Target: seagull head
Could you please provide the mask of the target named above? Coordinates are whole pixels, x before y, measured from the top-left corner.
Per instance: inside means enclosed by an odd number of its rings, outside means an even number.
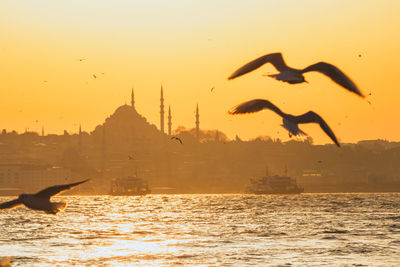
[[[308,82],[302,74],[299,78],[301,83],[302,82],[308,83]]]

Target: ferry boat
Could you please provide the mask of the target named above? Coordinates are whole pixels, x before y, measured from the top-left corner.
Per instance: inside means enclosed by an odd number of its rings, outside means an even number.
[[[122,178],[119,178],[112,180],[111,186],[110,195],[117,196],[136,196],[149,194],[151,192],[146,181],[140,178],[130,176]]]
[[[250,182],[245,191],[246,193],[255,194],[299,194],[303,192],[305,188],[300,188],[297,184],[296,179],[288,176],[282,176],[277,175],[273,176],[265,176],[258,179],[251,179]]]

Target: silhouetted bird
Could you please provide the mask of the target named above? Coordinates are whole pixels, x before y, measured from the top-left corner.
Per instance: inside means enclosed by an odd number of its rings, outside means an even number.
[[[277,80],[285,82],[292,84],[307,82],[304,77],[303,74],[307,72],[316,71],[326,75],[330,78],[335,82],[348,90],[362,97],[365,97],[360,91],[353,81],[340,70],[333,65],[324,62],[320,62],[309,66],[303,69],[295,69],[290,67],[286,65],[282,56],[281,53],[272,53],[260,57],[248,63],[237,70],[228,78],[230,80],[245,74],[254,70],[258,68],[267,63],[271,63],[279,72],[278,74],[266,75],[269,77],[275,78]]]
[[[94,73],[92,76],[96,79],[97,77]]]
[[[177,140],[182,144],[183,144],[182,140],[178,137],[177,137],[174,136],[170,138],[173,139]]]
[[[128,155],[128,159],[131,160],[135,159],[131,156],[129,155]]]
[[[371,96],[373,94],[371,92],[367,95]]]
[[[86,60],[86,58],[82,58],[77,60],[82,61]]]
[[[213,86],[211,89],[211,93],[214,89],[214,88]]]
[[[334,142],[338,147],[341,147],[339,143],[333,132],[324,120],[317,114],[312,111],[306,113],[298,116],[296,116],[282,112],[279,108],[267,100],[261,99],[255,99],[240,104],[233,108],[227,113],[232,114],[237,114],[252,113],[260,111],[264,109],[269,109],[273,111],[279,115],[283,118],[283,122],[282,126],[289,131],[289,138],[293,135],[308,135],[298,128],[298,124],[309,123],[318,123],[322,129]]]
[[[76,186],[88,181],[90,179],[86,179],[86,180],[74,183],[69,184],[52,186],[45,189],[35,194],[23,194],[19,195],[18,199],[13,200],[8,202],[0,203],[0,209],[7,209],[15,207],[21,204],[23,204],[30,209],[39,210],[43,211],[49,214],[56,214],[66,208],[67,204],[63,202],[50,202],[51,197],[60,193],[66,190],[71,189]]]
[[[322,161],[320,160],[316,161],[319,163],[322,163]]]
[[[360,55],[359,53],[358,57],[362,57],[361,53]]]

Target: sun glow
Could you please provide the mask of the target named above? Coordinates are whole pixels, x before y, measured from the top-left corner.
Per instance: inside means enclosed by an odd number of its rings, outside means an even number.
[[[205,129],[219,129],[232,138],[237,134],[243,138],[251,138],[268,135],[286,140],[288,136],[278,129],[279,118],[267,113],[236,117],[231,117],[225,113],[232,106],[252,98],[267,98],[289,113],[300,114],[312,109],[324,117],[343,142],[381,138],[400,140],[398,126],[389,122],[399,120],[397,80],[397,63],[400,59],[400,37],[392,33],[398,32],[400,24],[398,1],[353,1],[349,3],[344,1],[312,1],[305,5],[301,2],[285,1],[257,1],[243,2],[221,1],[143,1],[96,1],[96,4],[79,1],[64,3],[49,1],[1,1],[0,8],[0,32],[4,38],[0,45],[2,53],[0,97],[4,128],[21,132],[27,129],[39,132],[43,126],[47,133],[77,132],[80,123],[87,132],[92,130],[129,98],[130,88],[134,85],[138,111],[154,124],[158,125],[160,83],[164,85],[166,104],[173,108],[174,126],[194,127],[193,109],[198,102],[201,114],[201,127]],[[289,85],[261,76],[266,73],[275,73],[274,67],[268,66],[232,81],[227,81],[227,77],[239,66],[261,55],[281,51],[290,66],[301,68],[322,60],[337,65],[357,83],[371,104],[347,92],[322,75],[312,73],[305,75],[310,84]],[[309,132],[317,143],[326,143],[330,140],[320,130],[310,127]]]

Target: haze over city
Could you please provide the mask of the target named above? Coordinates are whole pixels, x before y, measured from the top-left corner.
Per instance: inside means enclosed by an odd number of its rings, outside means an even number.
[[[151,1],[142,2],[118,1],[112,3],[107,1],[57,3],[50,1],[2,1],[1,6],[1,23],[8,26],[0,28],[2,34],[1,99],[2,128],[23,132],[26,128],[39,133],[43,125],[48,133],[77,132],[80,123],[84,130],[90,131],[118,106],[129,100],[126,93],[127,88],[134,87],[138,101],[137,108],[151,123],[158,124],[159,110],[155,103],[161,83],[165,89],[166,104],[171,105],[174,116],[174,126],[194,127],[193,114],[196,102],[202,107],[202,129],[219,129],[233,139],[236,134],[247,140],[262,135],[288,140],[287,132],[276,130],[281,120],[269,111],[249,116],[231,117],[225,112],[235,104],[254,98],[265,97],[291,114],[301,114],[308,110],[316,110],[331,126],[342,143],[370,139],[400,140],[397,123],[399,115],[396,65],[400,58],[398,28],[400,18],[396,15],[400,4],[396,1],[386,1],[384,6],[377,1],[352,1],[343,8],[344,1],[311,1],[306,3],[289,1],[219,1],[215,2]],[[309,84],[288,85],[261,75],[276,72],[270,64],[252,73],[232,81],[226,79],[236,68],[256,57],[273,52],[283,52],[288,65],[299,68],[324,60],[338,66],[354,80],[371,104],[339,88],[323,75],[316,73],[306,74]],[[319,126],[304,127],[317,144],[329,143],[329,138],[320,132]]]

